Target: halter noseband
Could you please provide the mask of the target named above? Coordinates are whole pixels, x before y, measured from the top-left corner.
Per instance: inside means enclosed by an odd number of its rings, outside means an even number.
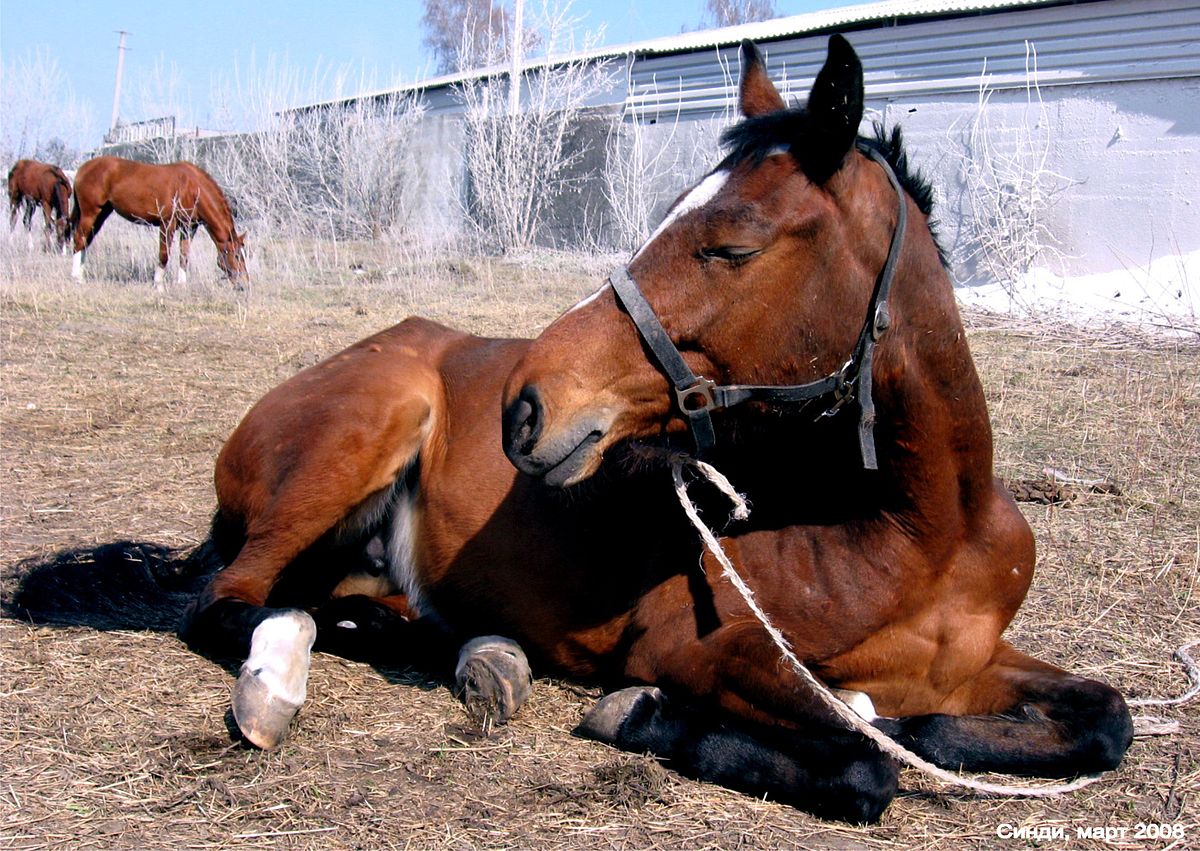
[[[750,401],[770,403],[803,403],[823,396],[833,396],[833,401],[822,416],[832,416],[847,403],[857,399],[860,410],[858,430],[863,469],[874,470],[878,468],[874,437],[875,411],[872,395],[872,370],[875,345],[891,324],[888,298],[907,224],[907,210],[903,191],[893,170],[884,157],[872,148],[862,148],[863,152],[881,166],[898,197],[898,217],[885,263],[879,274],[855,348],[843,366],[826,377],[801,385],[717,385],[712,380],[694,375],[625,266],[610,274],[609,282],[649,348],[661,370],[673,384],[676,407],[688,422],[699,456],[705,456],[717,441],[710,412]]]

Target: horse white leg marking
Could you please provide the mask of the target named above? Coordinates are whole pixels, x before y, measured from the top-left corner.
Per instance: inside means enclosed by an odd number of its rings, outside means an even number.
[[[830,689],[834,694],[845,703],[861,717],[868,722],[872,722],[878,718],[873,702],[867,693],[858,691],[842,689]]]
[[[71,275],[72,279],[81,281],[83,278],[83,251],[73,253]]]
[[[416,543],[419,519],[416,505],[418,490],[415,483],[410,487],[402,484],[395,494],[390,529],[386,542],[389,571],[393,584],[406,595],[408,606],[420,615],[430,615],[431,611],[423,597],[417,574],[416,555]]]
[[[186,284],[187,280],[187,272],[182,267],[178,269],[177,279],[177,283],[182,284]]]
[[[250,655],[243,665],[232,695],[232,706],[235,720],[246,739],[260,748],[269,749],[278,745],[285,736],[291,720],[305,700],[308,674],[311,662],[311,651],[316,635],[316,625],[310,615],[300,610],[289,610],[269,617],[257,626],[252,634]]]

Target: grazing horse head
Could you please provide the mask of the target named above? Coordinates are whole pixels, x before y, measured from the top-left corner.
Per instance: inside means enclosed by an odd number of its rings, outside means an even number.
[[[217,244],[218,250],[218,266],[235,284],[243,281],[247,278],[247,273],[243,249],[245,233],[238,233],[231,225],[229,238]]]
[[[819,414],[850,410],[842,417],[863,433],[861,453],[868,467],[874,464],[872,384],[902,361],[900,337],[916,332],[909,314],[933,308],[940,316],[953,315],[953,296],[928,226],[904,229],[901,216],[923,219],[924,210],[897,185],[893,164],[908,184],[898,140],[857,138],[864,102],[861,64],[847,40],[835,35],[805,108],[788,108],[769,77],[754,45],[744,44],[739,103],[744,120],[725,134],[727,157],[679,200],[643,246],[596,294],[580,302],[546,329],[512,373],[504,395],[505,450],[516,467],[553,485],[571,485],[595,473],[606,450],[629,439],[651,439],[705,425],[712,409],[717,444],[737,439],[727,407],[745,400],[761,403],[737,412],[742,421],[757,411],[805,407],[808,423]],[[703,451],[715,441],[699,429],[696,442]],[[897,292],[887,296],[893,274],[898,277]]]

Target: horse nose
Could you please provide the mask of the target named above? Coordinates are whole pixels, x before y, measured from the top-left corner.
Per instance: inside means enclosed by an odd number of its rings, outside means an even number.
[[[544,420],[544,409],[537,385],[525,385],[518,396],[506,408],[503,414],[503,443],[506,454],[517,469],[531,475],[536,475],[542,471],[542,466],[532,459],[531,454],[541,434]]]

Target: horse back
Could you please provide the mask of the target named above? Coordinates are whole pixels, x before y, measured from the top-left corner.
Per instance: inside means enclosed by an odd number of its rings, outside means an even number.
[[[162,165],[146,163],[110,156],[101,156],[88,161],[81,166],[76,175],[75,186],[76,198],[96,209],[109,205],[120,215],[127,219],[157,224],[169,219],[179,208],[190,215],[203,195],[210,194],[215,184],[209,176],[196,166],[184,162]]]

